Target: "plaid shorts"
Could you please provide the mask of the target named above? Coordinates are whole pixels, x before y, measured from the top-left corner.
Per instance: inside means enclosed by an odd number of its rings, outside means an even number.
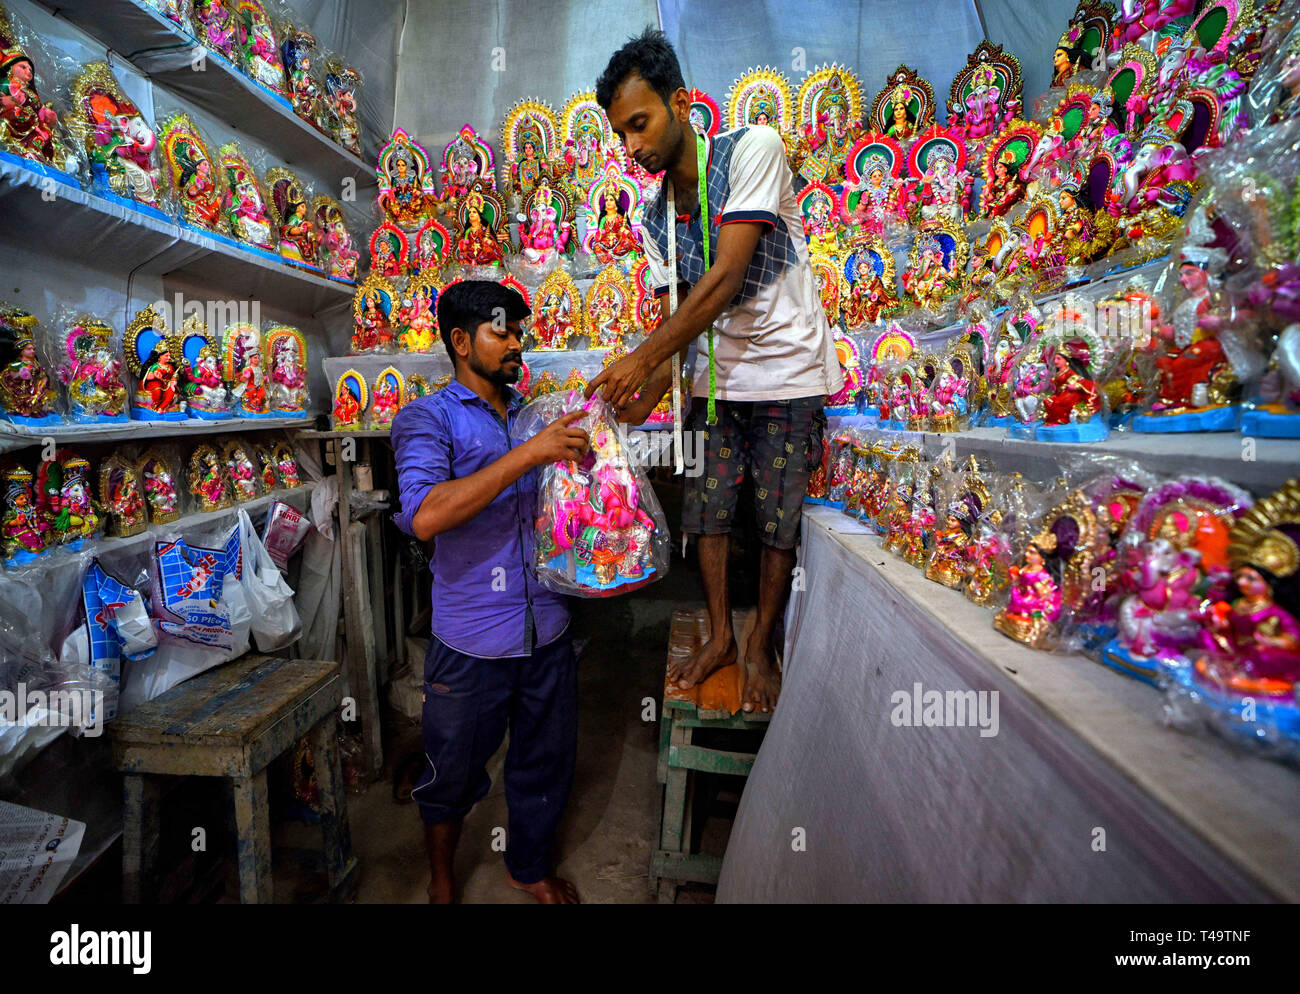
[[[793,548],[798,536],[804,499],[810,474],[820,463],[826,419],[823,396],[766,402],[716,401],[717,424],[706,425],[707,401],[694,397],[686,426],[689,432],[700,432],[703,443],[703,472],[687,479],[683,505],[683,531],[688,534],[729,534],[745,475],[753,476],[755,508],[762,543],[781,549]]]

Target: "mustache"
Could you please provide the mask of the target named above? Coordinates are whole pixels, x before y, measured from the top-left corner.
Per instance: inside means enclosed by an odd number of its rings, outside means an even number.
[[[502,360],[503,363],[512,361],[517,362],[522,362],[522,352],[512,352],[505,355]]]

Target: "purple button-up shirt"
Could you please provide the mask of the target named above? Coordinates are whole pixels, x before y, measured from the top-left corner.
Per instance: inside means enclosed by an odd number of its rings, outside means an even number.
[[[570,619],[564,597],[540,585],[533,569],[535,551],[533,530],[538,490],[537,470],[531,470],[506,489],[470,522],[437,535],[432,564],[432,633],[457,651],[486,658],[523,656],[563,635]],[[469,476],[502,457],[512,447],[510,434],[524,399],[509,388],[507,424],[488,402],[454,379],[445,388],[406,405],[393,420],[390,437],[395,451],[401,507],[394,519],[401,531],[413,535],[412,520],[430,490],[439,483]]]

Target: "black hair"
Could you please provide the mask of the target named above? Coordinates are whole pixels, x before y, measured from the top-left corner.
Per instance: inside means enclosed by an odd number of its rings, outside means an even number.
[[[452,330],[458,326],[463,329],[473,338],[480,324],[497,320],[503,315],[506,322],[521,320],[530,315],[530,309],[518,291],[492,280],[466,280],[455,283],[440,294],[436,303],[437,316],[441,337],[454,366],[457,358],[452,342]]]
[[[638,37],[633,37],[612,56],[607,66],[598,79],[595,88],[597,102],[606,112],[610,108],[615,92],[632,73],[638,74],[660,97],[667,107],[674,91],[685,86],[680,66],[675,52],[662,31],[650,26]]]

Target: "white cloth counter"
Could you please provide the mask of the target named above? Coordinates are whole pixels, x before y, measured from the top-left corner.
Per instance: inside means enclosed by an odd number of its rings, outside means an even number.
[[[1248,755],[1211,736],[1193,736],[1162,726],[1160,693],[1079,656],[1037,652],[995,632],[989,613],[883,550],[879,538],[837,510],[809,506],[804,515],[801,581],[788,606],[783,695],[745,789],[726,853],[717,895],[719,902],[987,901],[1100,902],[1300,900],[1300,776],[1281,765]],[[923,691],[999,691],[997,735],[981,736],[979,727],[897,727],[891,720],[892,696],[921,683]]]

